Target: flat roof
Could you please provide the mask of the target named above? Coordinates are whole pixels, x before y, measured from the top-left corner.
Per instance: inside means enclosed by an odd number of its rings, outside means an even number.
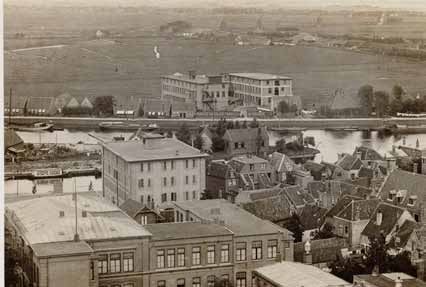
[[[62,194],[28,199],[5,204],[6,215],[15,225],[26,240],[30,244],[73,241],[75,232],[75,202],[73,199],[73,194]],[[79,193],[77,197],[77,211],[78,233],[81,240],[104,240],[122,238],[129,238],[151,236],[149,232],[118,208],[109,202],[93,193]],[[86,216],[83,218],[83,211],[86,211]],[[62,211],[64,216],[59,216]]]
[[[209,220],[214,221],[214,220],[223,221],[223,225],[229,228],[236,236],[240,236],[264,234],[271,234],[280,232],[286,234],[290,238],[289,231],[266,220],[261,219],[239,207],[223,199],[213,199],[211,200],[200,200],[180,202],[174,202],[173,204],[182,209],[190,211],[195,215],[205,220]]]
[[[156,224],[144,225],[144,226],[152,235],[152,240],[170,240],[177,239],[198,238],[205,237],[224,236],[234,234],[229,229],[222,225],[213,223],[189,222],[178,222],[176,223],[160,223]]]
[[[179,73],[175,73],[171,75],[162,76],[162,78],[174,79],[175,80],[189,82],[197,84],[209,84],[210,82],[210,78],[221,77],[223,76],[219,75],[195,75],[195,77],[194,78],[190,78],[188,73],[183,73],[185,74]],[[211,84],[219,84],[215,82]]]
[[[154,139],[147,139],[145,144],[141,141],[127,141],[109,142],[104,144],[104,147],[128,162],[149,161],[165,159],[187,158],[202,157],[207,157],[208,155],[200,152],[199,150],[176,139],[172,138],[156,138]]]
[[[275,264],[262,267],[254,270],[262,277],[270,281],[275,285],[283,287],[303,286],[306,287],[322,287],[351,286],[353,285],[337,277],[314,266],[295,262],[283,261]]]
[[[240,156],[236,156],[231,159],[231,161],[234,161],[239,162],[245,164],[265,163],[267,163],[269,162],[265,159],[258,157],[254,155],[242,155]]]
[[[38,258],[39,257],[64,256],[70,255],[74,255],[89,254],[93,252],[93,250],[86,242],[82,241],[68,241],[66,242],[43,243],[33,244],[31,247]]]
[[[291,80],[292,78],[285,76],[271,74],[265,73],[229,73],[230,76],[234,76],[247,78],[259,80],[274,80],[278,79]]]

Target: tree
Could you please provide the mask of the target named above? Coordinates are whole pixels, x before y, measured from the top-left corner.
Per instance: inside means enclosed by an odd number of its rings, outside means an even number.
[[[139,117],[143,117],[144,116],[144,112],[143,107],[141,104],[138,109],[138,115]]]
[[[286,101],[281,101],[280,103],[279,101],[278,108],[277,107],[278,111],[278,112],[283,114],[291,112],[290,111],[290,107]]]
[[[374,93],[375,99],[375,103],[377,115],[380,117],[382,117],[387,113],[389,104],[389,95],[387,92],[383,91],[377,91]]]
[[[230,121],[226,123],[226,129],[233,129],[234,128],[234,124],[233,121]]]
[[[280,138],[282,139],[277,140],[275,146],[276,151],[282,153],[285,151],[286,147],[286,142],[284,138]]]
[[[236,122],[235,120],[234,129],[240,129],[240,123],[238,120]]]
[[[364,114],[370,116],[373,110],[374,93],[373,87],[370,85],[364,85],[359,89],[358,94],[359,99],[361,104],[361,108]]]
[[[8,244],[5,244],[5,256],[4,258],[5,262],[4,266],[5,286],[15,286],[18,282],[19,278],[15,271],[16,265],[18,262],[19,264],[19,258],[17,253],[16,250],[12,249]]]
[[[113,97],[111,96],[99,96],[95,98],[94,103],[94,113],[99,116],[109,116],[113,115],[114,111],[114,104]]]
[[[404,92],[403,88],[399,85],[394,85],[392,89],[392,95],[396,98],[394,99],[398,99],[401,100],[402,98],[402,94],[403,96]]]
[[[403,251],[403,252],[391,257],[389,261],[389,266],[390,272],[402,272],[412,276],[416,278],[417,276],[417,268],[411,264],[410,253],[407,251]]]
[[[293,233],[294,241],[295,242],[301,242],[303,237],[303,234],[304,230],[300,222],[299,216],[295,213],[293,213],[289,221],[286,225],[285,227],[290,231]]]
[[[225,148],[225,142],[222,137],[219,137],[218,135],[214,135],[212,139],[212,148],[213,152],[219,152],[224,150]]]
[[[185,122],[180,127],[176,134],[176,138],[190,145],[191,145],[192,141],[191,134],[189,129]]]
[[[247,122],[248,121],[244,120],[241,126],[241,128],[245,129],[246,127],[247,129]]]
[[[203,137],[202,139],[201,134],[197,134],[197,135],[194,141],[194,147],[200,150],[202,149],[203,143]]]
[[[216,132],[218,136],[223,137],[224,133],[225,135],[226,129],[226,125],[227,127],[226,120],[224,119],[222,119],[217,122]]]
[[[335,236],[333,232],[333,227],[329,222],[325,223],[322,229],[315,235],[314,240],[320,239],[324,239],[331,238]]]
[[[371,236],[369,239],[369,247],[366,253],[366,266],[368,270],[367,274],[372,272],[373,268],[378,267],[380,273],[386,273],[389,268],[388,263],[388,258],[387,251],[388,253],[388,248],[385,242],[385,238],[382,234],[375,236]]]
[[[345,259],[341,258],[337,258],[331,265],[331,274],[332,274],[348,282],[353,282],[353,276],[355,275],[362,274],[366,274],[366,271],[362,264],[360,264],[356,262],[350,258]]]

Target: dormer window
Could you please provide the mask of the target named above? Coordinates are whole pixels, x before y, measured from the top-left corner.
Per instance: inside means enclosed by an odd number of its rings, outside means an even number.
[[[391,190],[389,193],[388,198],[388,200],[393,201],[395,197],[396,193],[396,191],[395,190]]]
[[[413,206],[415,204],[417,197],[418,196],[412,195],[414,196],[410,196],[408,200],[408,205]]]

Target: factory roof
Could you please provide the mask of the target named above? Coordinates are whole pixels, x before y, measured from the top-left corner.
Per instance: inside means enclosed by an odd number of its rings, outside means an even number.
[[[269,80],[284,79],[288,80],[291,79],[290,77],[278,75],[271,74],[265,73],[231,73],[228,75],[233,76],[247,78],[259,80]]]

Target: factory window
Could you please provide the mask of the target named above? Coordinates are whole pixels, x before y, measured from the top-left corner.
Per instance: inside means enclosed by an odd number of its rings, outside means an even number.
[[[163,177],[163,186],[167,186],[167,178],[165,177]]]
[[[194,279],[193,277],[192,286],[193,287],[201,287],[201,278],[199,277],[195,277]]]
[[[215,247],[213,244],[212,246],[208,246],[207,251],[207,264],[215,264]]]
[[[171,178],[171,185],[173,186],[175,182],[173,175]]]
[[[229,244],[225,244],[221,246],[221,263],[228,263],[229,261]]]
[[[236,275],[236,287],[246,287],[246,272],[237,272]]]
[[[277,247],[278,243],[277,240],[268,240],[268,246],[267,253],[268,258],[276,258],[277,254]]]
[[[188,184],[189,182],[189,178],[187,174],[185,177],[185,184]]]
[[[171,201],[177,201],[177,193],[176,192],[172,192],[171,195]]]
[[[193,166],[194,169],[196,166],[196,160],[194,159],[192,160]]]
[[[178,248],[177,251],[177,266],[180,267],[184,267],[185,265],[185,249],[183,248]]]
[[[170,268],[174,268],[175,266],[175,249],[169,249],[167,252],[167,267]]]
[[[185,287],[185,279],[181,278],[179,279],[177,279],[177,287]]]
[[[144,186],[144,179],[139,179],[138,183],[138,187],[141,188],[145,187]]]
[[[195,184],[196,182],[196,175],[193,175],[192,178],[192,183]]]
[[[162,202],[166,202],[167,200],[167,193],[163,193],[161,196],[161,198]]]
[[[189,200],[189,193],[187,190],[185,193],[185,200]]]
[[[134,270],[134,254],[130,252],[126,252],[128,253],[123,253],[123,271],[126,272],[133,272]]]
[[[101,274],[106,274],[108,271],[108,256],[105,254],[101,254],[100,256],[99,254],[98,265],[98,273]]]
[[[246,259],[246,244],[245,242],[241,242],[236,244],[236,261],[245,261]]]
[[[158,250],[157,253],[157,268],[160,269],[165,267],[165,257],[164,250]]]
[[[229,285],[230,282],[229,281],[229,275],[227,274],[223,274],[221,277],[223,283],[222,287],[229,287],[230,283]]]
[[[196,191],[194,189],[193,194],[193,199],[196,199]]]
[[[272,92],[272,88],[268,88],[268,93],[271,94]]]
[[[201,263],[200,258],[200,254],[201,250],[200,247],[193,247],[192,250],[192,265],[200,265]]]
[[[119,253],[115,253],[110,255],[110,272],[112,273],[116,273],[121,272],[121,254]]]
[[[252,258],[253,260],[257,260],[262,259],[262,241],[255,241],[253,242],[252,243]]]

